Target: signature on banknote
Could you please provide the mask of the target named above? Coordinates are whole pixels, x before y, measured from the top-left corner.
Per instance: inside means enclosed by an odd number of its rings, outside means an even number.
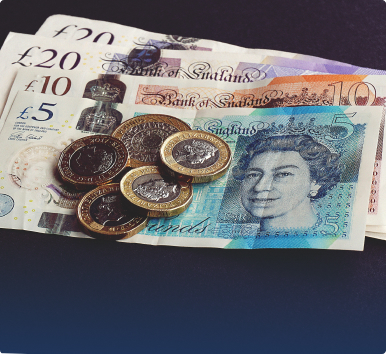
[[[35,140],[40,140],[42,137],[42,135],[37,136],[39,135],[30,134],[27,132],[19,132],[21,131],[13,133],[10,135],[8,140],[16,140],[20,141]]]

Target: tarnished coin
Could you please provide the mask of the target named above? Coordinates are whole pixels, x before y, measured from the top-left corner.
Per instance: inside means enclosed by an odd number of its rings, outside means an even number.
[[[147,211],[147,215],[151,217],[168,217],[180,214],[185,211],[192,201],[193,193],[192,185],[183,181],[179,181],[175,179],[160,173],[159,167],[155,166],[143,166],[129,171],[122,179],[120,183],[121,191],[126,198],[132,203]]]
[[[104,135],[94,135],[79,139],[75,141],[63,150],[59,158],[58,167],[59,172],[63,180],[73,184],[79,188],[83,188],[92,187],[108,183],[125,168],[128,158],[128,153],[126,147],[120,140]]]
[[[196,183],[210,182],[224,175],[229,167],[231,160],[231,152],[230,148],[226,142],[217,136],[211,133],[203,131],[189,131],[176,133],[166,139],[161,148],[160,153],[162,161],[170,171],[171,175],[179,179]]]
[[[100,186],[87,193],[80,202],[77,208],[77,218],[87,233],[92,237],[113,240],[128,238],[141,231],[147,224],[148,220],[146,216],[139,216],[137,208],[133,205],[124,197],[120,191],[120,185],[117,183]]]
[[[129,119],[116,128],[112,136],[122,141],[125,145],[129,153],[128,167],[136,167],[154,165],[160,163],[159,151],[162,144],[167,137],[177,132],[191,129],[189,125],[181,120],[171,116],[159,114],[148,114]]]

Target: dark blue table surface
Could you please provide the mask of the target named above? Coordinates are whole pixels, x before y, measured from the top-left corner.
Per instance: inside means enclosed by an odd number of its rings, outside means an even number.
[[[231,250],[182,248],[113,243],[13,230],[0,229],[0,352],[5,353],[262,353],[384,353],[386,349],[386,241],[367,238],[364,252],[312,250]],[[48,15],[59,13],[114,22],[155,32],[211,39],[251,48],[266,48],[307,54],[374,68],[386,69],[386,3],[382,0],[309,0],[203,1],[147,1],[117,0],[113,1],[3,0],[0,4],[0,44],[9,31],[34,34]]]

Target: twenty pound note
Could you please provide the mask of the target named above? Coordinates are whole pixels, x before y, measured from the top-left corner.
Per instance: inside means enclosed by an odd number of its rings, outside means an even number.
[[[214,182],[194,185],[194,200],[185,213],[173,218],[151,220],[146,229],[124,242],[202,247],[239,248],[322,248],[359,250],[363,249],[367,205],[379,129],[383,107],[295,107],[270,109],[174,110],[174,115],[185,120],[194,118],[194,129],[209,131],[225,139],[229,144],[233,153],[232,165],[227,174]],[[17,95],[1,133],[1,148],[13,152],[12,156],[0,156],[1,227],[22,229],[40,232],[85,237],[76,221],[73,208],[81,196],[55,178],[55,167],[60,151],[73,139],[93,133],[74,129],[82,118],[82,114],[93,102],[85,99],[77,99],[21,92]],[[112,108],[121,113],[123,120],[136,115],[156,112],[170,114],[171,110],[148,106],[116,106]],[[210,152],[203,154],[187,148],[189,159],[210,157]],[[20,113],[25,111],[30,106],[30,111],[21,118]],[[99,119],[100,114],[94,117],[90,114],[89,119]]]
[[[334,61],[312,56],[292,53],[275,50],[259,49],[249,49],[229,44],[216,41],[182,36],[178,35],[168,35],[150,32],[136,28],[103,21],[92,20],[85,18],[63,15],[54,15],[47,18],[36,34],[40,36],[50,37],[63,40],[100,43],[105,44],[111,44],[115,46],[123,46],[129,48],[134,48],[140,51],[145,47],[150,46],[161,49],[208,51],[249,54],[266,55],[310,61],[325,64],[335,64],[349,66],[349,64]]]
[[[298,75],[322,72],[330,70],[330,66],[319,65],[301,61],[293,61],[297,68],[291,69],[291,59],[287,59],[281,63],[275,58],[262,55],[247,55],[243,57],[236,53],[230,54],[189,51],[175,51],[148,46],[140,50],[120,46],[100,45],[94,43],[71,41],[63,41],[55,39],[24,34],[10,33],[6,39],[0,52],[0,75],[2,79],[2,88],[0,92],[0,114],[7,96],[8,91],[18,69],[27,68],[43,68],[47,70],[53,70],[57,69],[63,72],[64,77],[67,70],[81,71],[91,73],[108,73],[120,75],[130,75],[144,77],[182,78],[193,80],[245,83],[278,76]],[[349,67],[340,66],[335,69],[343,68],[350,71]],[[275,65],[270,65],[271,61],[275,61]],[[46,77],[50,75],[49,71],[45,73]]]

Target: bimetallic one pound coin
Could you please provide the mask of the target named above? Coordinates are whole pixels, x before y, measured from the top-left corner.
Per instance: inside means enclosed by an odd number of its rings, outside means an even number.
[[[125,145],[129,153],[128,167],[138,167],[142,166],[155,165],[160,163],[159,151],[162,144],[167,137],[177,132],[191,129],[189,125],[181,120],[171,116],[159,114],[148,114],[132,118],[124,122],[114,130],[112,136],[122,141]]]
[[[61,176],[64,181],[74,184],[78,188],[83,188],[92,187],[108,183],[124,169],[127,163],[128,157],[128,153],[126,147],[120,140],[104,135],[95,135],[82,138],[75,141],[63,150],[60,156],[58,164],[58,169]]]
[[[160,152],[162,161],[167,167],[173,177],[194,183],[202,183],[212,181],[224,175],[230,166],[231,158],[231,151],[229,145],[223,140],[214,134],[203,131],[193,130],[191,131],[181,132],[174,134],[166,139],[161,148]]]
[[[111,240],[117,240],[131,237],[142,230],[147,224],[148,220],[146,216],[140,216],[138,213],[138,208],[131,204],[122,194],[118,183],[100,186],[89,192],[82,198],[77,208],[77,217],[87,234],[93,237]]]
[[[123,178],[120,183],[122,193],[129,201],[143,209],[149,217],[168,217],[180,214],[187,209],[192,201],[193,193],[192,185],[183,181],[179,181],[175,179],[160,173],[159,167],[155,166],[143,166],[129,171]]]

